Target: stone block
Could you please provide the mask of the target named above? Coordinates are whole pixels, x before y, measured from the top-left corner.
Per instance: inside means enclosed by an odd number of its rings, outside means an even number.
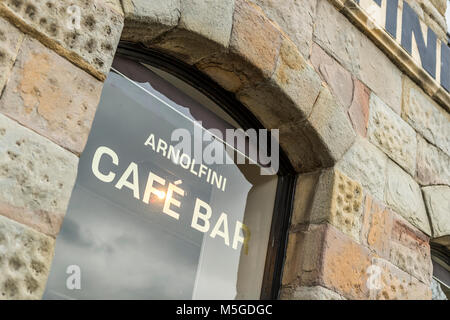
[[[6,218],[0,216],[0,300],[23,300],[40,299],[44,292],[53,256],[54,246],[54,239],[51,238]]]
[[[322,141],[315,134],[311,128],[305,126],[304,122],[300,123],[291,123],[284,125],[280,128],[280,147],[284,150],[296,172],[303,173],[313,172],[322,168],[331,166],[333,161],[331,160],[327,150],[324,146]],[[293,144],[297,146],[296,148],[292,148]]]
[[[313,203],[318,183],[320,176],[320,171],[301,175],[298,176],[297,181],[294,203],[293,213],[292,215],[291,226],[295,227],[297,225],[310,221],[310,209]]]
[[[199,70],[207,75],[227,91],[235,93],[240,89],[257,79],[261,81],[263,78],[258,70],[244,62],[236,55],[225,56],[221,54],[217,54],[202,60],[195,65]]]
[[[184,0],[181,3],[181,15],[178,27],[203,36],[208,39],[219,44],[224,47],[228,47],[231,35],[233,21],[234,5],[235,0],[204,0],[200,1]]]
[[[231,52],[235,53],[241,56],[251,64],[255,66],[258,70],[262,70],[263,74],[270,76],[274,70],[278,57],[278,49],[281,42],[281,33],[271,21],[267,18],[262,10],[258,7],[253,5],[245,0],[236,0],[232,34],[231,35],[230,48]],[[262,36],[257,36],[259,34]]]
[[[314,70],[301,55],[295,46],[290,40],[283,38],[280,49],[279,58],[276,69],[272,76],[265,81],[255,86],[244,89],[238,92],[237,97],[241,101],[252,111],[257,115],[263,113],[265,114],[263,121],[266,127],[273,128],[287,127],[287,124],[299,122],[306,119],[310,115],[321,89],[321,83],[320,79]]]
[[[351,237],[357,242],[361,239],[359,235],[361,228],[362,221],[363,191],[361,185],[357,182],[350,179],[337,170],[329,169],[322,174],[319,180],[315,197],[312,206],[310,220],[309,222],[316,223],[327,221],[341,231]]]
[[[443,184],[450,185],[450,157],[445,153],[439,149],[428,143],[418,135],[417,170],[417,181],[423,186],[430,185]]]
[[[363,35],[347,20],[345,16],[338,11],[328,0],[318,0],[315,22],[315,27],[313,33],[313,40],[343,64],[345,68],[355,75],[360,71],[359,58],[356,50],[360,48],[362,42],[367,43],[364,40]]]
[[[278,1],[268,0],[251,0],[261,7],[264,12],[271,20],[275,21],[296,45],[304,57],[309,57],[312,41],[312,36],[317,0]]]
[[[381,271],[380,278],[380,289],[374,290],[370,293],[371,299],[382,300],[431,300],[431,292],[430,285],[420,281],[406,273],[384,259],[373,258],[372,265],[379,267]]]
[[[326,224],[310,226],[298,234],[291,240],[287,256],[288,267],[285,271],[283,280],[282,297],[286,299],[296,297],[296,288],[319,286],[336,293],[340,296],[349,299],[431,299],[431,294],[429,289],[430,285],[422,282],[415,277],[397,267],[388,261],[380,258],[376,253],[372,253],[368,248],[355,242],[349,237],[332,226]],[[413,246],[415,242],[407,242],[412,239],[407,236],[397,241],[406,246]],[[297,297],[301,297],[305,290],[299,289]]]
[[[0,100],[0,111],[24,125],[54,141],[58,144],[78,154],[82,152],[86,143],[101,93],[103,83],[47,48],[37,41],[28,37],[23,43],[21,50],[13,69],[11,77]]]
[[[41,136],[21,126],[16,122],[0,114],[0,214],[14,220],[27,225],[43,233],[54,236],[58,233],[65,214],[77,173],[78,157]]]
[[[281,300],[346,300],[342,296],[326,288],[319,286],[314,286],[312,287],[306,287],[286,288],[282,288],[280,295]]]
[[[0,17],[0,91],[1,93],[10,75],[10,72],[13,65],[17,56],[20,46],[24,37],[23,33],[21,32],[7,21]]]
[[[282,285],[296,286],[296,285],[300,284],[309,286],[314,285],[319,277],[321,268],[321,258],[322,246],[326,232],[327,225],[308,225],[310,226],[296,232],[289,233],[286,255],[285,265],[283,270]]]
[[[257,6],[245,0],[235,0],[235,10],[233,20],[233,25],[229,47],[229,53],[218,52],[198,62],[196,66],[229,91],[235,92],[243,88],[255,85],[271,77],[275,69],[279,56],[279,52],[281,44],[281,32],[265,15],[263,11]]]
[[[237,98],[251,111],[258,117],[265,127],[280,130],[280,145],[285,148],[292,163],[298,172],[306,172],[331,164],[330,148],[334,152],[333,156],[339,157],[342,148],[348,148],[347,144],[354,136],[345,136],[351,127],[345,127],[346,123],[337,123],[343,116],[339,114],[338,104],[334,102],[331,106],[337,121],[331,115],[328,120],[341,131],[331,132],[326,127],[320,132],[324,135],[317,134],[312,126],[305,126],[305,120],[311,112],[321,89],[321,80],[312,67],[305,60],[291,41],[283,37],[276,69],[270,78],[264,80],[260,73],[251,80],[260,79],[258,84],[250,84],[247,80],[242,81],[241,73],[234,74],[236,78],[236,88],[244,87],[237,94]],[[340,144],[335,144],[328,146],[328,139],[335,134],[343,138]],[[295,150],[289,148],[294,143],[303,147]],[[323,105],[317,109],[323,111],[327,106]],[[228,76],[229,84],[233,80]],[[240,70],[250,70],[246,67]],[[321,103],[327,103],[322,98]]]
[[[338,104],[330,92],[326,87],[323,87],[314,107],[308,120],[308,126],[311,127],[313,133],[327,150],[332,162],[333,163],[339,160],[351,146],[355,142],[356,135],[351,124],[346,111],[343,107]]]
[[[130,41],[136,41],[144,43],[148,43],[165,32],[177,26],[180,18],[181,10],[181,5],[180,0],[150,1],[145,0],[122,0],[125,17],[125,24],[122,36],[122,39]]]
[[[416,161],[417,147],[416,132],[394,112],[389,108],[373,93],[370,102],[370,115],[368,131],[368,136],[369,140],[383,151],[409,173],[414,177],[416,170]]]
[[[349,116],[352,123],[353,127],[358,134],[363,137],[366,137],[367,133],[369,117],[370,109],[370,91],[363,83],[358,80],[354,80],[354,90],[353,99],[350,107],[348,111]]]
[[[429,285],[431,282],[433,267],[432,267],[429,238],[400,217],[394,214],[393,217],[393,222],[390,247],[389,261],[396,266],[424,283]]]
[[[0,5],[0,11],[21,28],[31,34],[51,48],[71,61],[90,72],[100,79],[104,79],[109,71],[121,34],[123,26],[123,16],[109,5],[105,5],[103,1],[97,0],[90,1],[76,0],[70,2],[50,0],[46,1],[14,0],[1,0]]]
[[[146,44],[150,47],[166,53],[188,64],[192,65],[204,58],[212,55],[217,52],[222,52],[225,50],[216,43],[188,30],[179,28],[175,28],[161,36],[157,42]]]
[[[318,282],[348,299],[375,299],[379,300],[384,299],[389,300],[400,299],[431,299],[430,285],[424,283],[385,260],[372,255],[367,249],[359,245],[347,238],[336,230],[331,227],[326,231],[321,278]],[[376,270],[380,271],[379,275]]]
[[[384,200],[384,191],[386,180],[385,171],[386,173],[387,156],[375,146],[365,139],[358,138],[352,147],[346,152],[344,156],[337,164],[337,168],[349,177],[357,181],[373,196],[380,200]]]
[[[329,86],[333,94],[344,109],[348,108],[352,102],[354,89],[352,75],[346,70],[335,60],[331,57],[321,48],[317,44],[313,44],[312,48],[311,61],[313,65],[322,78]]]
[[[362,231],[362,243],[368,246],[377,256],[389,261],[396,266],[424,283],[430,283],[432,271],[429,238],[406,221],[397,214],[389,209],[382,203],[367,195],[365,204],[364,221]]]
[[[314,43],[312,47],[311,60],[314,67],[321,76],[324,81],[329,85],[332,93],[346,110],[349,107],[353,99],[353,81],[351,73],[346,70],[335,60],[331,57],[316,44]]]
[[[450,156],[450,115],[445,111],[436,103],[421,89],[408,78],[405,75],[403,94],[403,118],[427,140],[445,152]]]
[[[382,51],[341,13],[333,6],[329,0],[319,0],[317,9],[313,39],[317,43],[326,51],[339,61],[342,65],[374,92],[390,107],[397,113],[400,114],[401,107],[402,75],[400,71]]]
[[[331,215],[330,220],[331,224],[335,226],[342,231],[352,237],[357,241],[359,241],[359,231],[361,228],[361,219],[363,195],[362,188],[360,184],[337,172],[336,175],[336,179],[333,191],[331,206]]]
[[[180,17],[177,27],[165,34],[154,44],[150,43],[147,45],[166,51],[184,61],[190,64],[194,64],[207,57],[217,52],[221,52],[228,48],[232,31],[233,22],[234,4],[235,0],[222,0],[192,1],[182,0],[180,3]]]
[[[318,283],[338,293],[348,299],[369,299],[369,290],[367,286],[368,275],[367,271],[371,263],[371,255],[368,249],[356,243],[342,233],[330,226],[327,230],[324,243],[324,251],[322,252],[323,260],[321,273],[321,277]]]
[[[450,236],[450,187],[446,186],[430,186],[422,189],[424,196],[425,202],[430,219],[433,231],[433,237],[437,238],[445,236]]]
[[[388,161],[387,170],[387,180],[385,192],[385,202],[414,226],[428,235],[431,235],[431,230],[428,219],[420,188],[416,181],[392,161]]]
[[[390,245],[393,222],[393,213],[382,203],[370,196],[366,196],[364,211],[363,225],[361,233],[362,244],[366,245],[379,256],[388,259],[390,254]]]
[[[124,13],[122,5],[122,0],[102,0],[106,3],[105,4],[109,6],[117,12],[123,15],[124,15]]]

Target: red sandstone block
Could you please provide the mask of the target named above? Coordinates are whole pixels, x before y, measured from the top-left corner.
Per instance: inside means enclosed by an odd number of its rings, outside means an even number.
[[[366,137],[367,133],[368,124],[370,107],[370,90],[359,80],[355,79],[354,84],[354,91],[352,103],[348,111],[352,124],[356,132],[363,137]]]
[[[357,243],[349,237],[331,225],[325,224],[311,226],[295,234],[291,234],[290,238],[283,282],[283,287],[288,287],[295,291],[295,288],[305,286],[321,286],[333,291],[348,299],[427,299],[431,297],[429,285],[414,274],[414,270],[405,270],[382,258],[365,246]],[[420,250],[426,247],[420,239],[425,240],[414,231],[411,237],[409,226],[406,230],[403,222],[392,216],[392,232],[377,234],[377,230],[370,227],[367,234],[372,234],[368,239],[377,250],[383,249],[386,254],[392,254],[392,243],[406,247],[422,246]],[[393,213],[375,206],[370,210],[375,216],[375,220]],[[417,261],[425,267],[430,260],[426,259]],[[382,237],[389,239],[390,251],[386,250],[386,240]],[[381,224],[377,224],[376,228],[381,228]],[[384,246],[379,246],[382,242]]]
[[[23,43],[7,85],[0,101],[0,111],[25,126],[55,142],[59,145],[75,153],[80,154],[84,148],[101,94],[103,83],[44,46],[36,40],[27,37]]]

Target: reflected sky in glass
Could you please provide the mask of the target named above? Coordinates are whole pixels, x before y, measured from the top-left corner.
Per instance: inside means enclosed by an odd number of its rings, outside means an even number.
[[[101,99],[87,144],[80,160],[77,180],[60,234],[57,239],[55,255],[44,299],[189,299],[193,298],[210,299],[234,299],[236,295],[236,283],[242,244],[235,250],[225,245],[222,237],[210,238],[209,233],[222,212],[227,212],[230,239],[232,243],[236,221],[243,221],[248,192],[253,187],[234,164],[208,166],[228,178],[227,191],[223,192],[158,154],[144,144],[151,133],[169,143],[173,129],[185,128],[193,132],[194,124],[121,75],[111,72],[105,84]],[[180,215],[180,221],[162,213],[163,201],[153,197],[148,205],[141,201],[150,171],[165,179],[167,183],[182,180],[181,188],[186,191],[181,200],[181,208],[174,208]],[[94,152],[102,145],[115,151],[119,158],[119,165],[115,166],[107,156],[100,163],[100,172],[113,171],[117,175],[112,183],[105,183],[95,177],[91,169]],[[212,210],[211,227],[208,233],[203,233],[192,228],[191,223],[196,198],[210,204]],[[119,191],[114,185],[131,162],[135,162],[139,169],[140,200],[134,198],[131,190],[126,187]],[[81,290],[70,290],[66,288],[67,268],[70,264],[81,267]],[[163,97],[165,101],[185,115],[190,117],[189,110]],[[145,89],[161,98],[160,94],[148,84]]]

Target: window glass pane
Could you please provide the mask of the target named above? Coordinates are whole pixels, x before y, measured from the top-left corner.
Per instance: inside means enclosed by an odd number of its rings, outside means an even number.
[[[217,134],[238,126],[236,122],[194,88],[177,81],[161,71],[123,59],[115,64],[121,71],[109,73],[86,147],[80,159],[78,177],[61,231],[57,239],[55,255],[45,295],[46,299],[104,299],[222,299],[259,298],[262,282],[277,185],[277,175],[262,175],[260,166],[249,160],[245,165],[234,162],[234,152],[219,139],[205,141],[215,129]],[[197,156],[195,148],[199,145],[202,151],[209,147],[222,155],[225,163],[204,164]],[[173,141],[174,134],[191,144],[178,145],[181,140]],[[256,147],[249,142],[247,147]]]

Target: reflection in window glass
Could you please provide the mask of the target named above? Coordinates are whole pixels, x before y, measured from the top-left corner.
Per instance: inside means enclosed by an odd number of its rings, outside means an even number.
[[[56,243],[56,251],[44,298],[51,299],[256,299],[260,296],[278,176],[261,175],[259,164],[237,164],[233,162],[233,152],[218,140],[202,141],[214,129],[222,132],[227,129],[235,128],[239,125],[209,99],[193,88],[162,71],[118,57],[113,65],[118,71],[109,73],[86,147],[80,159],[78,177],[61,231]],[[203,165],[197,158],[194,141],[204,147],[213,147],[227,160],[226,164]],[[187,133],[180,141],[191,140],[190,148],[181,148],[171,140],[176,129],[184,129],[178,133]]]

